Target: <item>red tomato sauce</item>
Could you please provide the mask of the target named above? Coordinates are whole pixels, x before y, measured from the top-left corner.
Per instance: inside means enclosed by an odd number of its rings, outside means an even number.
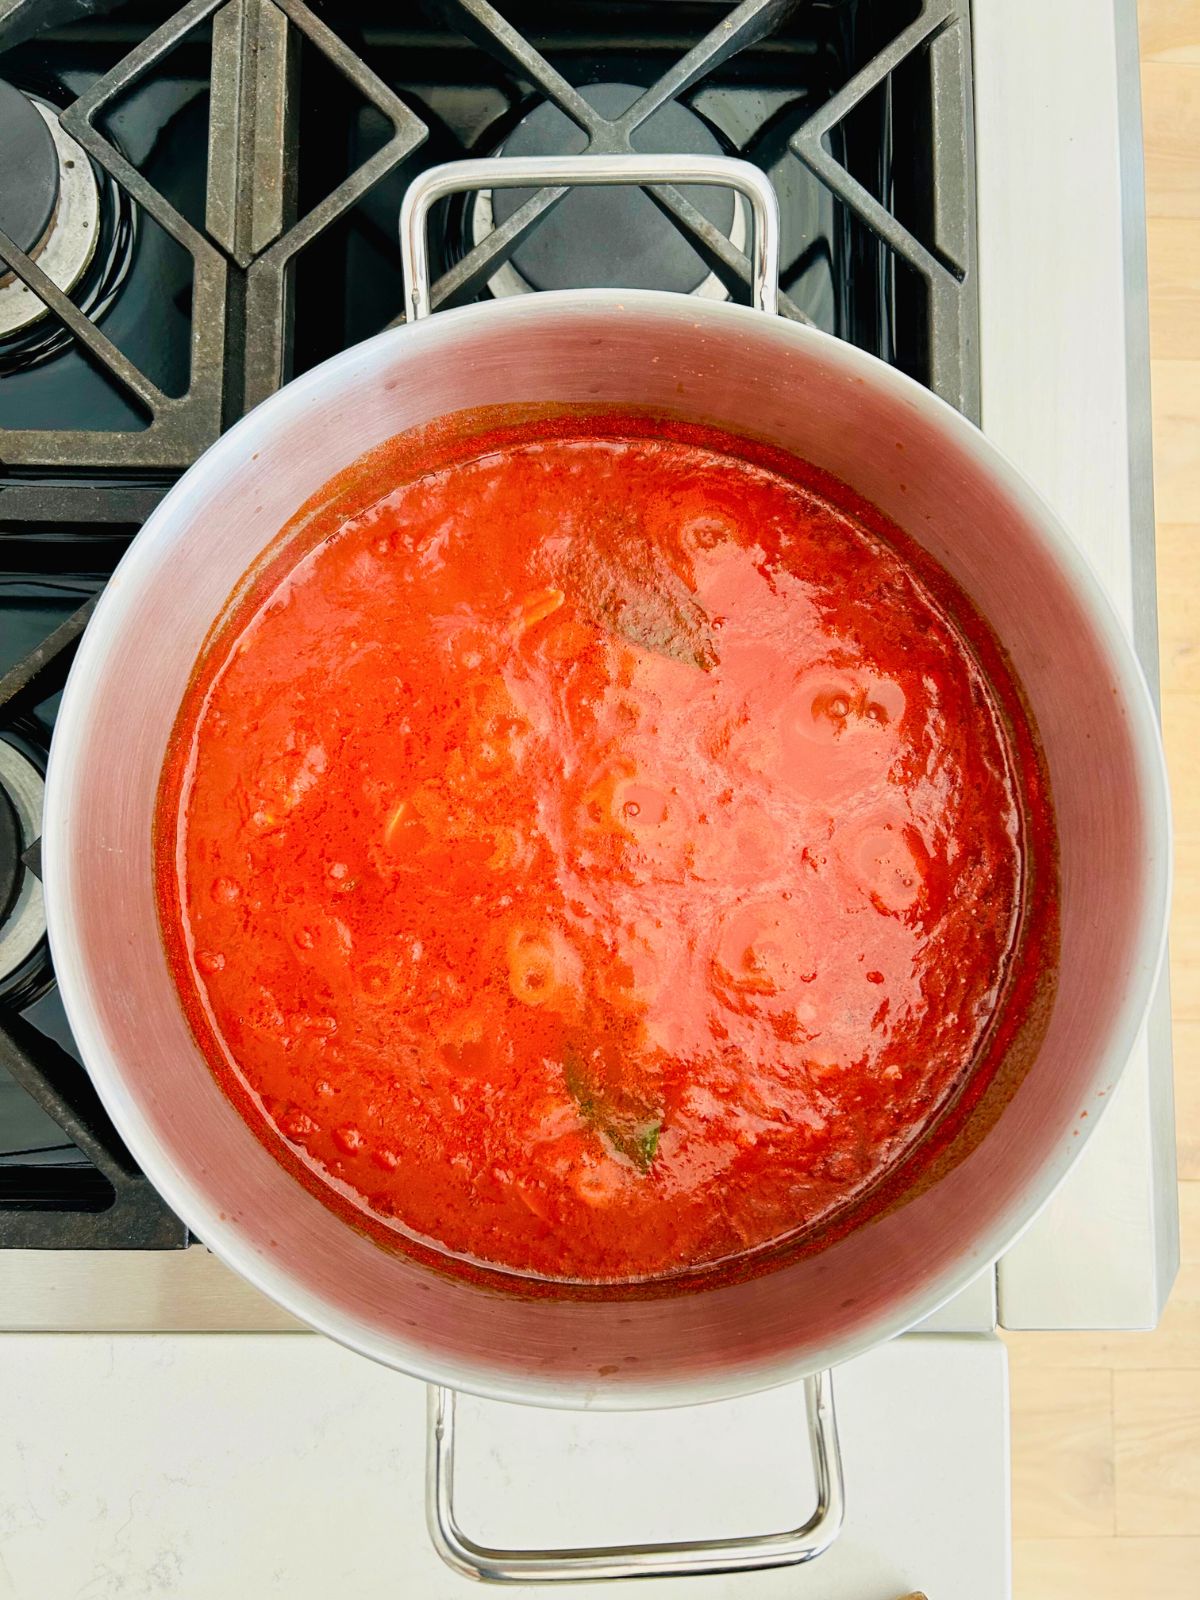
[[[262,1139],[330,1203],[400,1249],[433,1250],[449,1271],[468,1263],[577,1284],[644,1280],[729,1261],[786,1239],[812,1239],[903,1171],[914,1181],[946,1115],[995,1071],[1031,991],[1016,978],[1023,960],[1050,970],[1054,828],[1031,729],[994,639],[944,571],[842,486],[781,454],[701,428],[643,418],[565,414],[463,441],[316,541],[286,540],[210,640],[183,705],[160,791],[157,858],[164,941],[193,1030],[220,1082]],[[1041,875],[1039,932],[1027,892],[1035,862]]]

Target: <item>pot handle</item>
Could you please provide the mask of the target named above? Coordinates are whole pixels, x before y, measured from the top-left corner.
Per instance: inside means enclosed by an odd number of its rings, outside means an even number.
[[[817,1505],[808,1520],[793,1530],[777,1533],[663,1543],[551,1549],[508,1549],[482,1545],[463,1532],[457,1520],[454,1501],[455,1391],[439,1386],[429,1386],[426,1476],[426,1513],[431,1538],[441,1559],[465,1577],[499,1583],[561,1583],[646,1577],[715,1575],[797,1565],[822,1554],[839,1534],[844,1514],[843,1478],[830,1372],[823,1372],[804,1380],[808,1428],[817,1492]]]
[[[749,162],[727,157],[691,155],[592,154],[558,157],[494,157],[451,162],[428,169],[409,184],[401,207],[399,227],[406,312],[409,322],[431,315],[426,222],[431,205],[455,192],[480,189],[623,184],[699,184],[733,188],[748,201],[753,218],[752,293],[754,307],[771,315],[777,312],[780,245],[779,207],[775,192],[767,176]]]

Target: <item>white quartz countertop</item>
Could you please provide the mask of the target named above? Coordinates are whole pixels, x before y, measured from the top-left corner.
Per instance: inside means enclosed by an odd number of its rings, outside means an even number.
[[[3,1343],[4,1381],[0,1388],[0,1600],[265,1600],[272,1595],[294,1600],[462,1600],[480,1589],[441,1564],[423,1522],[425,1388],[316,1336],[125,1335],[9,1335]],[[840,1369],[835,1390],[846,1466],[847,1519],[836,1545],[809,1567],[729,1577],[657,1581],[652,1594],[671,1600],[896,1600],[919,1588],[933,1600],[1004,1600],[1008,1593],[1007,1378],[1004,1347],[995,1338],[922,1335],[898,1340]],[[588,1416],[459,1400],[458,1503],[467,1531],[493,1540],[537,1544],[774,1531],[803,1522],[814,1504],[801,1389],[790,1387],[741,1401],[667,1412]],[[572,1588],[582,1598],[612,1593],[610,1585]]]

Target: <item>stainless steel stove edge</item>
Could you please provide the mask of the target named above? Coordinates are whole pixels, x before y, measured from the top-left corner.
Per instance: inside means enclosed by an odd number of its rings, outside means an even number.
[[[224,1332],[253,1333],[309,1330],[228,1268],[200,1243],[179,1251],[0,1251],[0,1333],[67,1332]],[[934,1333],[991,1333],[995,1326],[994,1272],[990,1269],[915,1331]]]
[[[979,259],[982,426],[1074,529],[1129,626],[1151,684],[1157,687],[1157,640],[1141,123],[1135,0],[1056,0],[973,0]],[[1141,1328],[1156,1324],[1179,1265],[1169,993],[1164,979],[1137,1047],[1100,1128],[1055,1197],[998,1267],[1000,1322],[1008,1328]]]

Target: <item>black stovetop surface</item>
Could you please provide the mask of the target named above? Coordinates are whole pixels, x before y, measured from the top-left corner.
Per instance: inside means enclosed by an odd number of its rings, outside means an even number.
[[[0,29],[0,76],[43,102],[84,149],[95,175],[107,289],[69,294],[93,318],[66,338],[55,306],[44,325],[60,347],[38,361],[0,333],[0,741],[43,770],[62,683],[90,602],[167,486],[229,424],[283,381],[402,318],[396,216],[413,173],[457,156],[487,154],[569,107],[572,89],[610,115],[659,84],[664,108],[633,137],[634,148],[653,148],[689,123],[705,142],[753,161],[770,175],[782,202],[784,314],[808,320],[909,372],[970,414],[976,410],[973,174],[968,0],[753,0],[738,6],[677,1],[487,5],[485,0],[306,5],[300,0],[193,0],[183,6],[90,0],[26,0]],[[0,1247],[170,1247],[187,1237],[140,1177],[89,1090],[41,942],[15,973],[0,974]],[[446,305],[503,292],[506,250],[480,235],[472,197],[434,216],[434,300]],[[660,212],[661,250],[745,300],[745,255],[679,229]],[[512,266],[540,271],[536,229]],[[37,873],[36,837],[23,837],[21,875]],[[0,238],[0,262],[28,272]]]

